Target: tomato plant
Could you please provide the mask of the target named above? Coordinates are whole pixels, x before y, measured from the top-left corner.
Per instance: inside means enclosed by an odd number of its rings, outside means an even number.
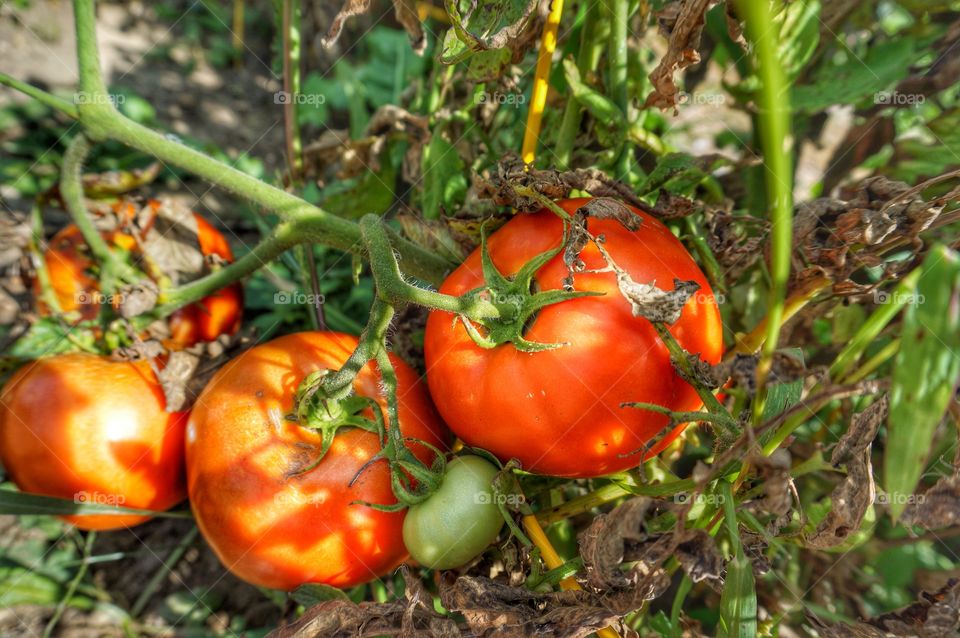
[[[26,364],[7,381],[0,395],[0,454],[6,469],[21,490],[70,500],[161,511],[168,509],[184,498],[184,430],[187,412],[166,413],[164,395],[148,362],[119,362],[91,354],[65,354]],[[143,523],[150,517],[138,515],[79,515],[63,517],[81,529],[118,529]]]
[[[80,320],[96,318],[102,304],[112,300],[102,297],[96,273],[92,271],[94,262],[79,228],[72,224],[59,231],[51,240],[44,259],[51,286],[62,311],[78,313]],[[170,341],[178,347],[188,347],[202,341],[212,341],[222,334],[233,334],[239,329],[243,304],[242,287],[238,282],[211,293],[194,303],[179,309],[169,316]],[[216,257],[225,262],[233,262],[234,256],[224,235],[197,213],[193,215],[197,226],[197,244],[204,258]],[[121,219],[121,227],[101,234],[110,246],[136,256],[139,252],[139,240],[122,227],[136,212],[132,203],[122,202],[113,207]],[[161,204],[154,199],[147,203],[155,216]],[[50,309],[38,299],[38,309],[48,315]],[[34,281],[34,293],[39,296],[39,282]]]
[[[491,483],[499,470],[487,460],[472,455],[457,457],[448,463],[439,488],[423,502],[411,506],[403,523],[403,540],[413,559],[423,566],[438,569],[451,569],[468,563],[496,540],[504,522],[496,503]]]
[[[527,471],[559,476],[587,477],[604,475],[634,466],[665,447],[683,428],[677,426],[647,450],[643,448],[663,432],[668,416],[621,406],[636,401],[657,404],[676,411],[693,411],[702,404],[695,391],[675,373],[668,352],[650,322],[634,315],[612,272],[590,272],[607,266],[597,248],[591,245],[580,254],[588,271],[575,276],[575,289],[605,294],[571,299],[542,308],[523,330],[525,339],[545,344],[568,343],[562,347],[542,352],[524,353],[508,342],[486,350],[475,343],[464,326],[446,312],[434,311],[428,320],[424,346],[430,390],[439,411],[454,432],[469,445],[489,450],[503,460],[518,458]],[[604,246],[613,260],[633,278],[669,289],[674,279],[696,281],[702,288],[685,305],[680,320],[669,329],[681,345],[710,363],[718,362],[722,353],[721,318],[708,281],[685,248],[661,222],[638,210],[632,211],[643,220],[638,231],[629,231],[615,220],[589,219],[588,231],[605,236]],[[503,273],[511,276],[534,257],[561,244],[563,220],[548,210],[516,216],[487,240],[491,261]],[[485,285],[479,249],[449,276],[440,288],[441,293],[460,295]],[[561,290],[569,271],[559,253],[536,272],[533,285],[539,290]],[[573,198],[558,203],[572,215],[586,200]]]
[[[222,368],[199,397],[187,427],[187,474],[190,499],[199,528],[226,567],[245,580],[263,586],[289,590],[307,582],[346,587],[379,577],[399,565],[407,555],[402,538],[403,512],[382,512],[363,503],[394,504],[389,468],[380,461],[365,467],[381,449],[377,434],[357,427],[339,431],[321,461],[322,434],[284,417],[292,413],[298,384],[313,372],[341,368],[358,344],[357,337],[331,332],[306,332],[285,336],[248,350]],[[404,435],[443,447],[447,434],[414,370],[395,359],[400,430]],[[376,367],[367,365],[352,382],[357,396],[370,397],[386,410]]]

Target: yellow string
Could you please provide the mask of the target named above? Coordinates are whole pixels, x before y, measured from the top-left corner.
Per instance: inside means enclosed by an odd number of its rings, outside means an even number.
[[[533,163],[536,154],[538,137],[541,129],[543,111],[545,106],[549,85],[549,78],[552,62],[552,57],[556,47],[558,30],[563,6],[563,0],[553,0],[548,18],[543,28],[537,62],[532,93],[525,131],[522,149],[522,158],[525,163]]]

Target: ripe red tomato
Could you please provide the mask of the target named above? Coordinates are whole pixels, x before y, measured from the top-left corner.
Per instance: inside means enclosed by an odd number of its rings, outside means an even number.
[[[93,262],[79,229],[71,224],[60,231],[53,237],[45,254],[45,261],[52,288],[63,311],[78,311],[82,321],[96,318],[100,304],[98,282],[90,273]],[[179,347],[188,347],[198,342],[215,340],[220,334],[233,334],[239,329],[243,304],[242,286],[236,283],[177,311],[168,318],[172,343]],[[198,230],[198,243],[203,256],[217,256],[228,262],[234,259],[231,248],[223,235],[201,216],[195,214]],[[130,235],[118,230],[102,234],[110,245],[133,252],[137,252],[137,241]],[[114,207],[118,212],[132,217],[135,213],[133,205],[126,203]],[[158,201],[152,200],[147,203],[156,211],[162,205]],[[39,309],[42,314],[49,314],[49,309],[40,302]],[[35,293],[39,293],[39,283],[35,283]]]
[[[209,383],[196,402],[187,429],[187,471],[189,496],[199,528],[224,565],[239,577],[260,586],[289,590],[305,583],[321,583],[346,588],[382,575],[397,567],[407,555],[402,539],[403,512],[386,513],[355,502],[394,503],[388,466],[380,461],[365,469],[351,487],[348,483],[380,449],[378,435],[358,428],[340,429],[319,465],[303,473],[316,459],[322,442],[319,434],[285,418],[293,410],[295,393],[301,381],[312,371],[342,367],[358,342],[356,337],[332,332],[305,332],[286,336],[252,348],[225,365]],[[448,436],[414,370],[398,359],[392,358],[398,379],[399,420],[402,433],[444,448]],[[366,365],[353,383],[357,395],[374,398],[385,409],[379,374],[374,365]],[[420,450],[426,463],[432,459],[426,450]]]
[[[660,434],[668,422],[666,415],[620,406],[625,402],[650,402],[678,411],[696,410],[702,405],[694,389],[678,377],[652,324],[632,315],[630,304],[619,292],[615,274],[609,272],[576,274],[575,289],[603,292],[603,296],[576,298],[542,308],[524,332],[529,341],[570,344],[556,349],[532,353],[519,352],[510,342],[488,350],[478,347],[451,313],[435,311],[429,316],[424,340],[430,392],[441,415],[463,442],[490,451],[503,460],[518,458],[525,470],[555,476],[590,477],[621,471],[641,462],[640,448]],[[722,355],[721,318],[708,281],[684,247],[661,222],[635,209],[642,220],[641,228],[633,233],[614,220],[588,219],[588,232],[605,235],[604,245],[614,261],[638,283],[654,283],[661,288],[672,289],[674,278],[697,281],[702,289],[685,305],[680,320],[669,330],[686,349],[715,364]],[[545,209],[533,214],[518,214],[488,239],[491,260],[504,275],[513,275],[534,256],[559,246],[563,230],[562,219]],[[479,248],[441,285],[440,292],[457,296],[484,285]],[[560,289],[568,272],[559,254],[539,270],[534,279],[540,290]],[[606,266],[596,246],[590,242],[580,255],[589,270]],[[679,426],[652,448],[645,458],[659,452],[683,429]],[[558,202],[568,213],[574,213],[588,199],[575,199]]]
[[[27,363],[11,377],[0,394],[0,452],[5,467],[15,482],[23,491],[86,502],[160,511],[171,507],[185,498],[183,441],[187,412],[165,413],[165,398],[148,362],[117,362],[93,354],[66,354]],[[139,524],[150,517],[138,515],[80,515],[62,517],[82,529],[116,529]]]

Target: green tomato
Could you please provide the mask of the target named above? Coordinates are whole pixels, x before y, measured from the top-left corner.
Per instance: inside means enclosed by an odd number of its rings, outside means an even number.
[[[403,540],[412,557],[423,566],[435,569],[449,569],[464,565],[480,554],[497,538],[504,521],[494,500],[492,482],[499,470],[491,463],[477,456],[462,456],[449,462],[439,488],[424,501],[410,507],[403,524]]]

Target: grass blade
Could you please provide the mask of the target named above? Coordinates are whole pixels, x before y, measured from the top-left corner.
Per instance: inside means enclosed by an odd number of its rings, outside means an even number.
[[[890,397],[890,408],[884,468],[884,487],[888,494],[891,516],[896,521],[918,484],[931,447],[935,431],[955,391],[960,370],[960,256],[943,245],[934,247],[924,261],[913,301],[904,314],[902,344],[895,360]]]

